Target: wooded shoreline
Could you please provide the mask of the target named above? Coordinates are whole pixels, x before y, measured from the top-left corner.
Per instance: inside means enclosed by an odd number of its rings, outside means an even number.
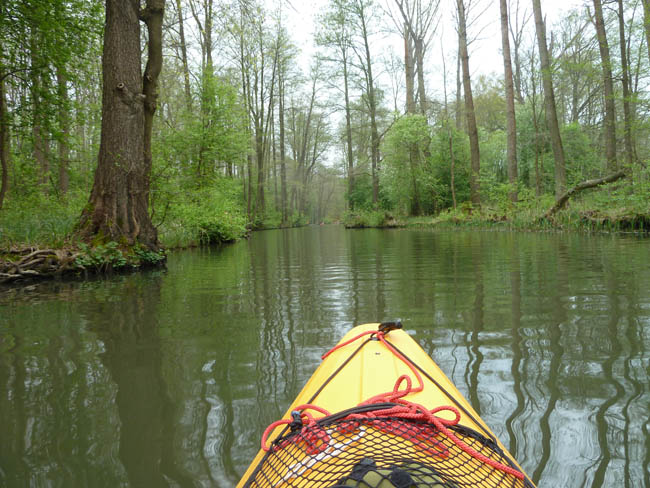
[[[1,276],[5,281],[163,265],[166,249],[235,241],[253,230],[342,221],[349,227],[469,225],[527,229],[647,230],[650,195],[650,0],[582,2],[555,18],[552,0],[500,0],[498,9],[480,9],[468,0],[326,0],[316,13],[308,2],[293,8],[263,0],[144,0],[140,2],[72,0],[9,0],[0,9],[0,220]],[[489,73],[476,69],[477,35],[493,24],[501,52]],[[313,46],[306,59],[290,19],[301,10],[313,25]]]

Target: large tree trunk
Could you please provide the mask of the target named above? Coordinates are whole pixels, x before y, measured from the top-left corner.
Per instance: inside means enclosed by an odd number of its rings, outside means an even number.
[[[545,27],[541,9],[540,0],[533,0],[533,7],[540,58],[546,110],[546,119],[551,138],[551,142],[555,163],[555,193],[556,199],[559,199],[565,191],[566,187],[566,167],[564,154],[558,121],[554,94],[550,59],[547,46]]]
[[[508,26],[508,21],[507,0],[500,0],[502,44],[504,66],[504,74],[506,97],[507,140],[507,162],[509,182],[513,188],[509,195],[512,202],[518,201],[518,196],[516,187],[517,183],[516,127],[515,101],[512,66],[510,54],[510,50]]]
[[[0,177],[0,210],[2,208],[8,188],[8,178],[10,154],[10,145],[8,112],[6,103],[4,85],[4,74],[0,72],[0,169],[2,173]]]
[[[89,201],[81,216],[80,234],[87,239],[125,241],[130,244],[138,243],[152,249],[158,248],[157,232],[151,221],[148,211],[151,164],[151,125],[156,105],[156,86],[162,60],[161,43],[164,0],[148,0],[142,15],[148,26],[149,32],[148,60],[143,83],[140,53],[140,6],[138,0],[107,0],[102,63],[103,77],[101,141],[97,168],[93,187]]]
[[[604,102],[605,106],[604,123],[605,154],[608,171],[614,171],[617,166],[616,135],[616,119],[613,84],[611,62],[603,15],[601,0],[593,0],[595,23],[601,58],[604,88]]]
[[[630,86],[629,81],[627,44],[625,34],[625,26],[623,0],[618,0],[619,32],[619,40],[621,56],[622,77],[623,97],[624,125],[624,138],[627,164],[631,165],[636,158],[636,153],[632,131],[633,123],[633,118],[630,103]]]
[[[476,205],[481,205],[479,180],[480,172],[480,153],[477,127],[471,85],[467,39],[466,16],[464,0],[457,0],[460,55],[463,73],[463,83],[465,99],[465,108],[468,133],[470,141],[471,164],[470,177],[470,194],[471,202]]]

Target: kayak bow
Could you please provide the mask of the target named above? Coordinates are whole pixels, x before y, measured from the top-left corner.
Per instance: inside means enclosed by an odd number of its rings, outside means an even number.
[[[385,488],[438,487],[457,488],[465,486],[480,487],[504,486],[534,488],[533,484],[503,445],[431,358],[401,327],[399,321],[357,326],[348,332],[334,348],[324,355],[322,362],[282,419],[270,425],[263,436],[261,448],[237,487],[313,487],[340,488],[344,487]]]

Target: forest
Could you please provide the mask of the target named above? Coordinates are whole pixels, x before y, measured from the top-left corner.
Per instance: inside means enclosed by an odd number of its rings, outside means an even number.
[[[650,0],[587,0],[549,24],[544,9],[553,3],[539,0],[326,0],[314,3],[314,33],[309,45],[294,36],[296,6],[285,0],[156,0],[100,3],[87,0],[10,0],[0,5],[0,247],[30,246],[56,248],[83,246],[88,260],[110,256],[121,263],[121,245],[140,245],[142,254],[160,249],[234,240],[255,229],[337,222],[352,226],[380,226],[396,222],[420,224],[452,222],[554,225],[648,227],[650,211],[650,92]],[[476,70],[475,54],[490,18],[499,19],[500,48],[491,74]]]

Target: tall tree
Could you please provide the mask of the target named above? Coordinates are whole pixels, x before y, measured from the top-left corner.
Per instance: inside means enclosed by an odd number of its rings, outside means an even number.
[[[371,163],[372,185],[372,202],[375,207],[378,205],[379,189],[379,148],[380,140],[377,122],[377,97],[371,52],[370,51],[370,28],[371,14],[373,6],[372,0],[354,0],[350,6],[352,16],[356,25],[356,33],[359,37],[359,45],[353,45],[362,71],[365,79],[365,86],[366,102],[370,119],[371,141]]]
[[[566,188],[566,168],[564,150],[560,133],[553,87],[552,72],[550,58],[547,45],[545,26],[542,13],[540,0],[533,0],[533,12],[535,20],[536,32],[540,57],[546,112],[546,119],[551,139],[551,144],[554,156],[555,164],[555,194],[557,200],[564,194]]]
[[[624,122],[624,139],[627,165],[631,165],[636,158],[636,154],[632,131],[633,125],[633,117],[630,105],[630,90],[629,67],[626,36],[625,33],[625,24],[623,0],[618,0],[619,39],[619,43],[621,58],[623,100]]]
[[[352,123],[350,86],[351,70],[352,35],[350,21],[347,16],[344,0],[332,0],[327,11],[321,20],[322,27],[317,36],[317,41],[320,45],[333,50],[333,56],[325,55],[324,61],[330,61],[336,65],[336,72],[343,83],[343,95],[345,118],[345,150],[347,162],[348,206],[350,210],[354,210],[355,172],[355,167],[352,137]]]
[[[508,2],[508,8],[510,15],[508,16],[509,28],[513,43],[514,64],[515,66],[513,75],[515,91],[515,97],[519,104],[524,102],[522,86],[522,71],[521,48],[524,38],[525,28],[530,18],[530,14],[525,9],[520,20],[520,0],[516,0],[514,11],[514,15],[512,15],[512,10],[511,2]]]
[[[93,188],[87,205],[82,213],[79,231],[86,238],[100,237],[107,240],[123,241],[132,244],[138,243],[152,249],[158,248],[157,230],[153,225],[148,211],[151,164],[151,134],[153,118],[156,109],[157,81],[162,65],[162,23],[164,11],[164,0],[147,0],[145,8],[141,9],[139,0],[107,0],[102,63],[103,78],[101,143]],[[148,58],[143,77],[141,66],[140,27],[141,19],[148,27]]]
[[[4,72],[0,71],[0,168],[1,172],[0,179],[0,209],[1,211],[8,188],[9,175],[10,139],[8,113],[5,95],[5,77],[7,76]],[[0,53],[2,46],[0,43]]]
[[[506,98],[507,141],[507,160],[509,183],[513,186],[512,190],[509,195],[512,202],[516,202],[518,198],[516,186],[517,182],[517,153],[515,99],[513,81],[513,75],[511,59],[508,26],[508,11],[507,0],[500,0],[502,46],[504,66],[504,75]]]
[[[181,54],[181,58],[183,70],[183,78],[187,109],[191,113],[192,105],[192,99],[190,83],[190,76],[187,51],[187,45],[185,35],[184,19],[181,0],[175,0],[176,10],[178,22],[179,44]]]
[[[465,112],[470,143],[471,164],[470,177],[470,198],[472,203],[479,206],[481,203],[479,179],[480,173],[480,152],[476,119],[472,92],[469,62],[466,8],[464,0],[457,0],[457,11],[459,46],[459,54],[461,61],[463,76],[463,82],[465,101]]]
[[[614,171],[617,166],[616,133],[616,119],[611,61],[603,13],[601,0],[593,0],[594,10],[594,19],[601,58],[601,66],[603,78],[605,111],[603,121],[603,125],[605,145],[605,155],[607,163],[607,170]]]
[[[648,52],[649,60],[650,58],[650,0],[642,0],[644,12],[644,27],[646,39],[646,45]]]
[[[405,40],[405,62],[407,82],[407,93],[410,74],[414,56],[417,67],[418,89],[418,95],[421,113],[426,114],[427,103],[424,79],[424,56],[431,36],[435,32],[437,16],[440,0],[430,1],[423,4],[422,0],[394,0],[399,10],[404,25],[403,32]],[[407,109],[408,113],[415,113],[408,110],[409,106],[409,99],[407,94]],[[396,25],[400,24],[395,20]]]

